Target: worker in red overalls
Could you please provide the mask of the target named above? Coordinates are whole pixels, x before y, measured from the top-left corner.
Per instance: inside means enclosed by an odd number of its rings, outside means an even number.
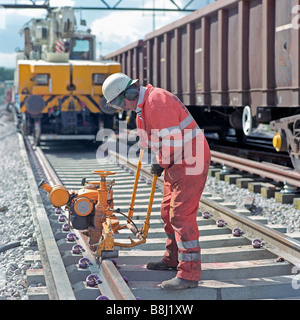
[[[201,261],[199,239],[199,233],[196,218],[200,198],[204,188],[210,161],[210,150],[203,133],[183,103],[173,94],[163,89],[154,87],[149,84],[145,87],[141,86],[137,80],[133,80],[123,73],[117,73],[108,77],[103,84],[103,93],[109,104],[113,107],[120,110],[133,111],[137,112],[137,126],[141,142],[141,147],[146,148],[151,147],[155,154],[150,172],[159,176],[164,172],[164,181],[163,198],[161,208],[161,213],[167,238],[166,243],[166,250],[162,261],[148,263],[147,268],[157,270],[177,270],[176,277],[161,284],[163,289],[184,289],[198,286],[201,273]]]

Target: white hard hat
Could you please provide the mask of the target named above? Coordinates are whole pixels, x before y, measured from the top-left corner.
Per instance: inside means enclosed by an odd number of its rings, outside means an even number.
[[[104,81],[102,88],[103,94],[107,101],[107,103],[109,103],[114,99],[121,93],[131,85],[138,81],[138,79],[133,80],[129,77],[123,73],[115,73],[111,75]]]

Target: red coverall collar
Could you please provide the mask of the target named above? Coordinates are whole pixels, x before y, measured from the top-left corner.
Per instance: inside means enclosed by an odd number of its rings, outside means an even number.
[[[138,103],[136,110],[136,112],[139,118],[143,121],[141,113],[142,113],[144,106],[146,100],[150,92],[151,90],[152,92],[153,86],[150,84],[149,84],[145,87],[141,87],[140,91],[140,95]],[[140,99],[142,100],[140,103]]]

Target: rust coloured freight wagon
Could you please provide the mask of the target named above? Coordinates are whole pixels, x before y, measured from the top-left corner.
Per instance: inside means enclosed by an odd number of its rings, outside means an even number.
[[[105,57],[120,62],[122,66],[122,71],[133,77],[137,77],[145,84],[150,83],[164,88],[176,94],[188,107],[198,123],[205,131],[213,131],[222,136],[226,135],[229,128],[234,128],[238,139],[243,139],[260,123],[270,124],[277,133],[272,142],[277,151],[284,151],[290,154],[294,167],[300,170],[300,31],[300,0],[222,0],[213,3],[186,16],[175,22],[146,35],[144,39],[136,42]]]

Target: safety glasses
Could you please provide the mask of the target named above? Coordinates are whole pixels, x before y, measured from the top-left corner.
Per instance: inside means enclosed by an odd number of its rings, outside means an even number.
[[[124,98],[125,92],[123,92],[120,94],[108,104],[109,106],[118,110],[124,110],[125,106],[126,108],[126,102],[125,104]]]
[[[109,106],[118,110],[124,110],[126,106],[125,100],[124,102],[123,100],[125,95],[126,90],[129,88],[133,81],[131,80],[130,80],[127,85],[123,92],[122,92],[114,99],[109,103]],[[136,82],[135,80],[134,82]]]

